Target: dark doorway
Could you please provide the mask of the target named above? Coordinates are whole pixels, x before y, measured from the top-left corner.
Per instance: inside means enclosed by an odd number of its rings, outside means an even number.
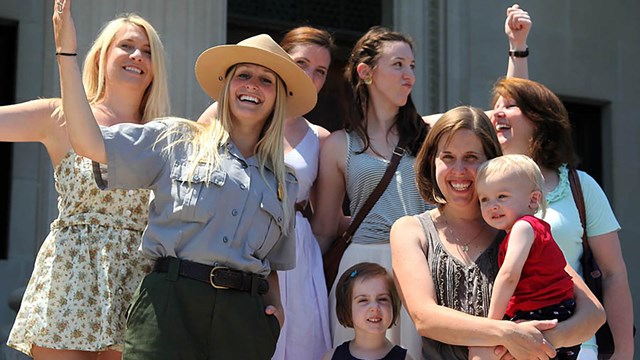
[[[12,20],[0,19],[0,49],[3,49],[3,56],[0,56],[0,69],[3,69],[4,75],[0,77],[0,105],[14,104],[15,100],[17,52],[18,28],[18,22]],[[8,244],[10,211],[13,147],[13,143],[0,142],[0,254],[0,259],[6,259],[8,255]]]
[[[342,74],[351,49],[359,37],[372,26],[382,24],[382,0],[310,0],[306,1],[292,0],[249,0],[240,2],[228,2],[227,43],[236,43],[245,38],[261,33],[269,33],[278,43],[288,30],[301,25],[307,25],[325,29],[334,36],[337,47],[324,87],[319,94],[318,103],[314,110],[305,116],[310,121],[332,131],[343,128],[347,89]]]
[[[590,175],[603,187],[603,149],[602,140],[603,128],[602,124],[603,110],[604,105],[595,103],[570,99],[563,102],[569,114],[575,148],[579,158],[579,163],[578,168],[586,172]]]

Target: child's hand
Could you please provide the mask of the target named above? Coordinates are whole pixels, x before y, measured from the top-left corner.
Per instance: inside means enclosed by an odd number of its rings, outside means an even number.
[[[267,305],[265,309],[265,314],[270,315],[272,315],[276,317],[282,329],[284,322],[284,312],[280,309],[273,305]]]
[[[494,348],[494,354],[501,360],[515,360],[515,359],[507,350],[504,346],[500,345]]]
[[[469,347],[469,360],[516,360],[507,350],[504,346],[500,345],[492,348],[490,347]]]
[[[556,357],[555,347],[543,336],[542,331],[548,330],[557,326],[557,320],[535,320],[533,321],[526,321],[518,323],[507,321],[502,321],[503,326],[507,327],[503,344],[511,354],[505,358],[503,354],[501,359],[509,359],[513,358],[522,359],[546,359]],[[494,354],[498,355],[498,348]]]

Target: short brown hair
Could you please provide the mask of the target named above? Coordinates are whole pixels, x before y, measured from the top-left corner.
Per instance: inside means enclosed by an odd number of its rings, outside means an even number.
[[[534,81],[516,78],[502,78],[494,86],[493,91],[492,108],[500,96],[514,101],[522,112],[533,124],[534,132],[530,142],[529,155],[539,166],[549,169],[558,169],[563,163],[574,167],[577,162],[577,156],[574,149],[571,134],[571,128],[568,113],[562,102],[553,92],[543,85]]]
[[[489,159],[502,155],[499,142],[489,119],[483,110],[468,106],[461,106],[450,110],[443,114],[428,133],[415,161],[416,183],[421,195],[425,201],[434,204],[445,204],[446,200],[436,182],[435,167],[435,161],[438,151],[438,145],[441,139],[446,136],[448,142],[458,130],[465,129],[471,130],[481,141],[485,155]]]
[[[363,281],[377,277],[383,277],[387,284],[391,297],[393,317],[390,327],[396,323],[400,310],[401,302],[393,279],[387,270],[379,264],[366,262],[362,262],[352,266],[342,274],[336,286],[336,311],[338,320],[341,325],[353,329],[352,308],[353,289],[356,281]]]

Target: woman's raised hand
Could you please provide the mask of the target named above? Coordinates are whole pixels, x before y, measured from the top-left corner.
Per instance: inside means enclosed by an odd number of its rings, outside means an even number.
[[[505,33],[507,36],[512,50],[518,50],[522,51],[526,50],[527,44],[527,38],[532,25],[531,19],[528,13],[520,8],[518,4],[515,4],[507,9],[507,17],[505,23]]]
[[[57,53],[75,54],[77,50],[77,43],[75,27],[71,13],[71,0],[54,0],[54,6],[52,20]]]
[[[57,57],[60,74],[61,95],[67,132],[70,142],[77,154],[101,163],[107,163],[107,158],[103,138],[88,101],[84,90],[80,68],[76,59],[77,41],[75,28],[71,13],[71,0],[55,0],[52,19],[53,23]]]

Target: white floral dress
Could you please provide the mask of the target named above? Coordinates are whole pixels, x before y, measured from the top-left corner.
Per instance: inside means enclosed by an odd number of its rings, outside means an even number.
[[[142,233],[147,223],[149,192],[139,190],[127,190],[99,191],[94,181],[91,161],[70,151],[54,170],[55,186],[57,191],[59,216],[52,222],[49,234],[42,245],[36,259],[33,272],[22,301],[21,307],[10,334],[8,345],[31,356],[31,345],[55,349],[94,351],[110,349],[121,350],[124,342],[125,314],[134,292],[142,278],[151,268],[151,261],[143,258],[139,250]]]

